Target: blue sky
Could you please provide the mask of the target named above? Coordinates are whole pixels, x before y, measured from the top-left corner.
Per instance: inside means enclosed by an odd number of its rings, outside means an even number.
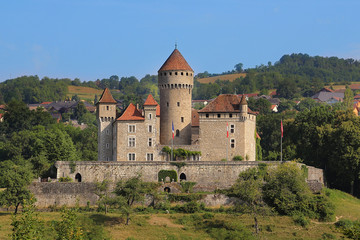
[[[155,74],[173,50],[176,41],[180,51],[196,73],[207,71],[213,73],[218,73],[234,69],[234,65],[241,62],[246,68],[279,60],[282,55],[294,53],[305,53],[313,55],[360,59],[360,0],[310,0],[295,1],[289,0],[224,0],[220,1],[204,0],[156,0],[152,1],[118,0],[0,0],[0,81],[24,75],[37,75],[41,78],[45,76],[56,78],[79,78],[86,81],[107,78],[112,75],[125,76],[135,76],[139,79],[147,74]]]

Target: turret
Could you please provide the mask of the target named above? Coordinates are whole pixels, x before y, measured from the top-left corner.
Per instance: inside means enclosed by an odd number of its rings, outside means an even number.
[[[97,109],[98,135],[98,161],[113,161],[113,124],[116,119],[116,102],[112,96],[109,89],[107,87],[103,92],[99,100],[96,104]]]
[[[248,105],[246,99],[245,94],[243,94],[240,102],[240,118],[244,120],[247,118],[248,112]]]
[[[175,49],[159,70],[158,73],[158,86],[160,90],[160,143],[164,145],[170,145],[172,142],[172,124],[174,127],[174,136],[175,134],[174,143],[176,145],[191,145],[191,105],[193,82],[193,76],[194,72],[179,51]]]

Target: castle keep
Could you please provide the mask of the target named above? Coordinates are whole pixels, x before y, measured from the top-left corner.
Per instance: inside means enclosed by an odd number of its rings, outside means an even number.
[[[99,127],[98,134],[98,161],[169,161],[170,157],[161,150],[165,146],[184,149],[200,153],[189,158],[188,160],[213,161],[220,161],[227,158],[230,162],[235,156],[241,156],[247,161],[255,161],[256,143],[255,145],[256,113],[249,110],[245,97],[229,94],[221,95],[200,111],[191,108],[194,71],[176,48],[158,71],[158,85],[160,93],[160,106],[150,94],[147,98],[141,110],[131,103],[119,117],[116,112],[116,103],[109,90],[105,89],[97,105],[97,118]]]

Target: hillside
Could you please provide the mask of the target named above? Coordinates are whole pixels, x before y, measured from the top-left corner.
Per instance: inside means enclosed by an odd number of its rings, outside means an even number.
[[[99,231],[99,227],[103,228],[112,239],[188,239],[225,239],[225,236],[233,236],[226,239],[236,239],[235,236],[239,237],[239,233],[245,239],[252,239],[251,233],[253,230],[253,220],[252,216],[247,214],[225,213],[223,208],[211,209],[193,214],[173,213],[167,214],[162,211],[157,212],[150,208],[148,210],[138,207],[136,213],[133,217],[129,226],[124,225],[124,220],[119,212],[113,212],[106,215],[100,212],[93,210],[89,212],[84,209],[78,214],[81,219],[87,219],[85,223],[93,222],[97,227],[97,231]],[[259,220],[261,231],[259,236],[261,239],[335,239],[339,239],[343,236],[335,227],[333,222],[323,222],[311,221],[307,227],[302,227],[294,223],[291,217],[283,216],[260,216]],[[360,218],[360,200],[338,190],[325,189],[326,194],[329,196],[336,208],[336,219],[346,219],[355,220]],[[0,239],[9,239],[9,234],[11,234],[11,214],[7,212],[0,212]],[[57,211],[55,212],[40,212],[38,217],[45,222],[45,226],[50,226],[52,221],[60,219],[61,213]],[[53,239],[50,234],[48,239]]]
[[[75,95],[77,95],[81,100],[85,100],[89,102],[93,102],[96,94],[97,95],[99,99],[101,95],[103,91],[103,90],[89,87],[77,86],[69,85],[68,88],[68,92],[66,96],[70,98]]]
[[[196,80],[203,84],[212,83],[219,79],[219,80],[224,81],[229,80],[231,82],[238,78],[242,77],[246,77],[246,73],[237,73],[233,74],[229,74],[216,76],[204,78],[200,78]]]

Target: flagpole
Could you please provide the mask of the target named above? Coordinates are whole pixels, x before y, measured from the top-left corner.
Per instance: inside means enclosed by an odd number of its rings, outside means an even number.
[[[229,140],[228,142],[229,138],[229,134],[228,123],[227,124],[227,135],[226,142],[227,140],[226,149],[226,161],[228,161],[228,154]]]
[[[174,142],[174,138],[172,138],[172,142],[171,155],[171,161],[173,161],[173,154]]]
[[[282,118],[281,121],[281,163],[282,161],[282,145],[283,133],[283,129]]]

